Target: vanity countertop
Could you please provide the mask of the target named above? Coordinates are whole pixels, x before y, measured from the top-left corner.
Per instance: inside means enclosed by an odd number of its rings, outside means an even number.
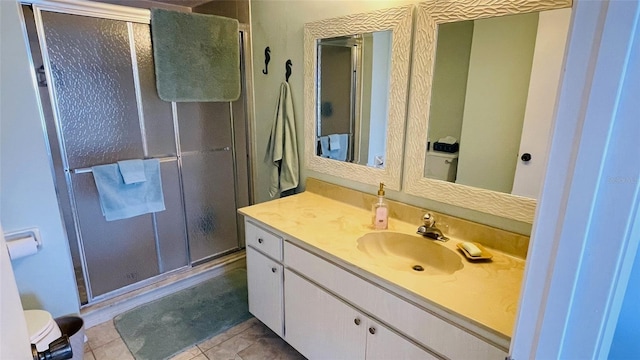
[[[439,313],[451,314],[455,317],[489,332],[499,338],[506,348],[513,331],[525,261],[491,249],[493,257],[491,262],[470,263],[456,247],[460,240],[453,238],[446,243],[435,242],[454,251],[461,258],[464,268],[449,275],[430,275],[413,271],[395,270],[379,264],[357,249],[357,238],[374,231],[371,226],[371,213],[361,208],[353,206],[307,191],[299,194],[243,208],[239,212],[286,235],[287,240],[318,253],[347,268],[356,270],[360,276],[366,277],[398,294],[432,309],[437,308]],[[418,224],[413,224],[390,218],[388,231],[415,234]]]

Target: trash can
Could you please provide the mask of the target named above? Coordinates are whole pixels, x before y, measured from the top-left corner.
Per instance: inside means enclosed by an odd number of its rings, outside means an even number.
[[[82,318],[75,316],[65,316],[54,319],[61,331],[63,335],[67,335],[69,337],[73,354],[72,360],[82,360],[84,353],[84,324]]]

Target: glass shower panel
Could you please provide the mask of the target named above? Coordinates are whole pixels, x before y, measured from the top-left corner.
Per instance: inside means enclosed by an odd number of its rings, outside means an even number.
[[[49,67],[52,73],[60,124],[69,167],[78,168],[113,162],[123,159],[143,157],[142,141],[137,109],[128,32],[127,22],[43,11],[42,16],[49,60]]]
[[[183,156],[183,178],[185,194],[185,201],[191,260],[196,261],[234,249],[238,248],[236,215],[235,190],[232,155],[232,151],[214,151],[216,152],[194,153]]]
[[[78,220],[92,294],[95,297],[159,274],[155,237],[152,220],[152,215],[148,214],[131,218],[107,222],[102,214],[98,198],[98,194],[92,173],[72,174],[72,184],[76,201]]]
[[[155,157],[176,156],[176,150],[171,103],[163,101],[158,97],[156,87],[155,72],[149,25],[136,23],[132,24],[138,73],[145,132],[145,138],[147,142],[148,156]]]
[[[166,272],[187,265],[189,260],[187,252],[186,231],[185,217],[178,171],[177,161],[170,161],[166,162],[161,162],[162,186],[166,210],[161,212],[156,213],[156,227],[158,238],[160,265],[160,272]]]
[[[228,102],[208,102],[204,103],[177,103],[177,109],[180,132],[180,142],[182,152],[203,151],[232,146],[231,131],[231,120],[230,107]]]

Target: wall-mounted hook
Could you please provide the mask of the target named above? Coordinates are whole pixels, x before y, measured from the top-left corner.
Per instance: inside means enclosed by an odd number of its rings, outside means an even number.
[[[265,68],[262,70],[263,74],[268,74],[268,64],[270,61],[270,47],[267,46],[265,49],[264,54],[265,52]]]
[[[291,75],[291,69],[292,63],[290,59],[288,60],[287,60],[285,65],[286,71],[286,82],[288,82],[289,78]]]

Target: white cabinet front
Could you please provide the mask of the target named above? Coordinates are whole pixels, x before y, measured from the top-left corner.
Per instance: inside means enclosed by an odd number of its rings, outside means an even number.
[[[317,359],[335,359],[356,360],[365,358],[366,334],[367,319],[356,310],[297,275],[289,270],[285,270],[285,321],[286,333],[285,340],[306,357],[312,360]]]
[[[385,360],[391,359],[422,360],[438,359],[431,354],[382,325],[362,314],[352,307],[303,278],[287,269],[285,273],[285,287],[286,341],[293,346],[305,356],[310,359],[361,359],[372,360],[376,359]]]
[[[426,351],[382,325],[369,319],[366,350],[366,360],[387,360],[391,359],[420,360],[424,360],[439,359]]]
[[[246,248],[247,264],[247,271],[249,311],[278,335],[283,337],[283,266],[279,263],[268,258],[249,246]]]

